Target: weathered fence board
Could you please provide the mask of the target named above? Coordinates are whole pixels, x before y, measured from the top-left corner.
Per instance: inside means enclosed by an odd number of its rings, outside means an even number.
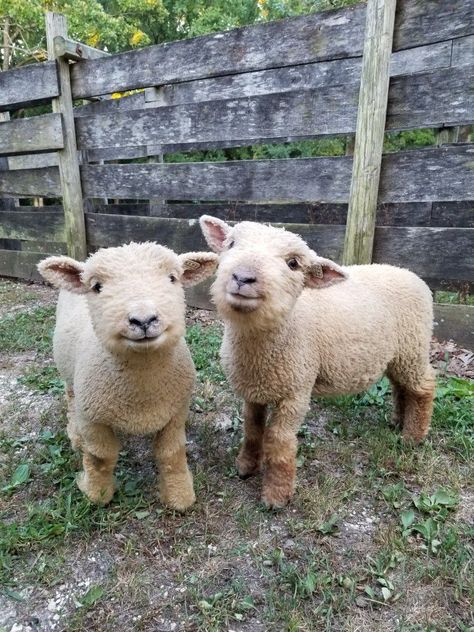
[[[474,4],[468,0],[422,0],[398,0],[394,36],[394,50],[406,49],[412,47],[415,43],[419,45],[473,34],[474,14]]]
[[[0,268],[3,276],[39,281],[43,280],[36,267],[38,262],[46,255],[35,252],[26,252],[10,250],[0,250]]]
[[[0,73],[0,111],[5,111],[42,104],[59,94],[59,87],[55,62],[44,62],[46,63],[33,64]]]
[[[0,123],[0,155],[12,155],[26,153],[49,151],[56,149],[60,149],[64,146],[61,119],[60,114],[46,114],[46,115],[22,119],[17,119]]]
[[[173,200],[301,201],[348,202],[352,159],[345,156],[281,160],[235,161],[231,162],[199,163],[131,164],[85,165],[81,168],[85,195],[89,197],[142,198],[155,198]],[[454,201],[474,199],[474,180],[472,176],[472,164],[474,160],[474,147],[465,145],[410,151],[384,155],[379,202]]]
[[[433,203],[431,215],[431,225],[436,226],[450,226],[455,227],[462,226],[474,228],[474,201],[467,201],[465,202],[443,202]]]
[[[26,155],[14,156],[8,158],[9,170],[26,169],[35,169],[44,167],[59,166],[57,152],[53,153],[47,153]]]
[[[117,99],[106,99],[90,103],[75,110],[76,117],[94,114],[105,114],[125,110],[133,110],[207,101],[232,99],[241,97],[294,91],[300,89],[308,90],[336,84],[359,83],[361,68],[361,58],[350,58],[324,62],[314,63],[282,68],[238,74],[161,86]],[[405,50],[393,54],[391,62],[391,76],[450,67],[452,42],[446,41],[422,47]],[[459,54],[458,64],[460,65],[464,52],[464,48]]]
[[[367,18],[358,108],[353,164],[345,238],[343,261],[347,264],[367,264],[371,262],[375,228],[379,184],[382,162],[384,135],[386,124],[390,74],[390,61],[396,5],[396,0],[367,0]]]
[[[336,59],[360,56],[362,51],[365,16],[365,5],[362,4],[336,11],[329,11],[278,22],[273,22],[162,45],[115,55],[109,59],[87,60],[75,65],[72,69],[73,97],[82,98],[135,88],[146,87],[223,75]],[[399,0],[394,50],[399,50],[472,34],[473,11],[471,3],[460,0],[447,3],[443,0]]]
[[[458,250],[468,253],[474,253],[474,229],[407,227],[377,227],[376,232],[374,254],[374,262],[383,262],[409,268],[428,279],[442,279],[471,280],[474,275],[474,258],[471,254],[460,260]],[[154,217],[137,217],[95,214],[86,214],[88,241],[94,248],[101,246],[113,246],[132,240],[155,240],[181,252],[191,249],[199,250],[206,247],[197,221],[160,218]],[[345,227],[341,225],[285,224],[285,228],[302,235],[309,245],[322,255],[341,260]]]
[[[0,212],[0,238],[60,242],[65,242],[64,217],[62,213],[46,211],[47,207],[43,207],[41,213],[18,210],[9,212]]]
[[[474,347],[474,306],[464,305],[453,305],[435,304],[434,309],[434,334],[440,341],[452,339],[456,341],[458,345],[473,349]]]
[[[61,189],[59,179],[59,172],[57,167],[47,167],[47,168],[7,171],[0,171],[0,196],[9,197],[29,197],[33,196],[50,197],[56,197],[61,196]]]
[[[109,59],[85,61],[72,69],[73,97],[80,98],[137,88],[268,68],[355,56],[361,54],[365,9],[364,5],[357,5],[342,11],[331,11],[279,22],[273,22],[156,46],[115,55]]]
[[[469,65],[474,63],[474,35],[472,35],[453,40],[452,55],[452,65]]]
[[[355,132],[359,87],[357,83],[327,86],[323,88],[232,99],[135,110],[118,110],[112,115],[79,116],[76,120],[77,139],[79,149],[128,146],[181,144],[206,143],[211,147],[213,143],[224,141],[228,146],[235,142],[262,142],[287,136],[294,138],[334,134],[349,134]],[[470,67],[445,69],[394,79],[390,88],[386,127],[390,130],[469,123],[474,117],[474,94],[470,88],[474,80],[474,66]]]

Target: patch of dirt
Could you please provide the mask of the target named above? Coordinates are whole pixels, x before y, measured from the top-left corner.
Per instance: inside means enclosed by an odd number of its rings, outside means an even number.
[[[456,345],[452,339],[446,342],[440,342],[433,337],[430,352],[430,360],[432,365],[437,369],[439,374],[453,375],[459,377],[474,379],[474,351],[462,348]]]

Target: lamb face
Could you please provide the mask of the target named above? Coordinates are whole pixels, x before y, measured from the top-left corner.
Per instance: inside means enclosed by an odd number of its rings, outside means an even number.
[[[210,247],[220,254],[217,276],[211,290],[216,307],[224,319],[262,328],[269,328],[278,324],[290,314],[297,299],[305,287],[324,287],[345,278],[345,272],[334,263],[317,256],[299,236],[280,228],[251,222],[242,222],[232,227],[217,218],[203,216],[200,221],[204,235]]]
[[[167,248],[153,243],[136,244],[132,243],[124,246],[99,250],[84,263],[80,263],[66,257],[51,257],[41,263],[38,269],[48,281],[63,289],[84,295],[87,301],[93,328],[98,339],[109,351],[119,354],[134,352],[141,353],[152,352],[165,347],[174,345],[184,335],[185,327],[184,315],[185,307],[183,287],[194,284],[212,272],[216,264],[216,257],[210,253],[191,253],[179,256]]]

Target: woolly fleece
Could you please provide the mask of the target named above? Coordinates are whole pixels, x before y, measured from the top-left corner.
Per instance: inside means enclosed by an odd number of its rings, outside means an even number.
[[[241,222],[232,227],[217,218],[203,216],[199,222],[210,247],[220,254],[219,268],[211,292],[225,326],[221,357],[224,370],[235,392],[244,399],[244,443],[237,460],[237,467],[242,478],[264,469],[263,500],[269,507],[281,507],[288,501],[294,490],[295,479],[296,433],[309,407],[311,395],[333,395],[357,393],[369,387],[385,373],[393,382],[396,423],[403,427],[404,438],[419,441],[428,433],[434,389],[434,375],[429,363],[429,348],[433,318],[431,293],[425,283],[410,271],[386,265],[369,265],[341,267],[329,260],[318,257],[299,236],[279,228],[251,222]],[[274,410],[266,427],[267,412],[271,406]]]
[[[153,433],[153,445],[160,472],[160,495],[163,502],[177,509],[185,509],[195,501],[191,474],[187,466],[185,448],[185,426],[195,375],[193,363],[185,341],[185,306],[183,286],[193,285],[209,276],[215,269],[217,258],[213,253],[190,253],[178,256],[171,250],[153,243],[131,243],[124,246],[99,250],[83,264],[66,257],[51,257],[39,263],[38,268],[45,279],[60,288],[53,344],[55,362],[65,383],[68,402],[68,432],[73,446],[82,450],[84,471],[79,475],[78,484],[93,502],[109,503],[114,493],[113,472],[118,458],[119,444],[115,431],[136,435]]]

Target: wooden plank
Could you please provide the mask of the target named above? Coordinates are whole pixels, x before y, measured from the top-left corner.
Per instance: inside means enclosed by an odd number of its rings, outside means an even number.
[[[395,51],[421,45],[436,41],[441,41],[473,34],[474,14],[474,4],[469,0],[428,0],[398,0],[393,45]]]
[[[59,95],[59,87],[55,62],[44,62],[42,63],[32,64],[0,73],[0,111],[5,111],[17,109],[21,107],[28,107],[41,104],[47,102],[52,98]]]
[[[357,5],[341,11],[329,11],[278,22],[271,22],[176,42],[149,47],[116,55],[108,59],[86,61],[72,68],[72,82],[74,98],[86,98],[92,96],[131,89],[185,81],[200,78],[317,61],[357,56],[361,50],[360,44],[363,28],[365,9],[363,5]]]
[[[106,99],[87,104],[75,110],[75,117],[93,114],[103,114],[126,110],[132,110],[184,104],[188,103],[238,98],[244,96],[251,96],[320,88],[327,85],[356,83],[360,81],[361,57],[352,58],[273,69],[192,81],[149,88],[144,91],[117,99]],[[390,71],[391,76],[450,67],[452,42],[446,41],[394,53],[391,59]]]
[[[459,345],[468,349],[474,349],[474,306],[462,305],[434,304],[434,334],[440,341],[452,339]]]
[[[64,219],[63,214],[46,211],[47,207],[42,207],[41,212],[21,211],[9,211],[0,212],[0,238],[10,239],[43,241],[64,242],[65,238]]]
[[[38,116],[25,119],[17,119],[0,123],[0,155],[11,155],[27,153],[50,151],[56,149],[60,149],[64,146],[61,119],[60,114],[45,114],[47,115]]]
[[[386,126],[388,130],[399,130],[412,128],[448,126],[474,122],[474,65],[444,69],[426,73],[416,74],[410,77],[401,77],[395,78],[391,81],[388,104]]]
[[[432,204],[431,221],[431,225],[436,226],[467,227],[474,228],[474,200],[463,202],[436,202]]]
[[[63,202],[66,238],[68,253],[71,257],[81,260],[85,259],[87,255],[87,250],[82,193],[73,110],[70,76],[70,64],[63,58],[56,58],[60,88],[60,96],[54,99],[52,103],[53,111],[61,113],[64,129],[64,149],[58,152],[59,170]],[[67,37],[67,25],[66,18],[58,13],[46,12],[46,23],[48,58],[55,59],[54,44],[54,37],[59,36]]]
[[[365,6],[360,4],[339,10],[322,12],[296,18],[246,27],[230,31],[123,53],[107,59],[86,61],[72,68],[73,94],[76,99],[119,91],[252,71],[360,56],[362,49],[365,15]],[[394,50],[400,50],[447,40],[472,34],[473,13],[472,4],[463,0],[454,0],[448,3],[444,0],[399,0]]]
[[[48,197],[56,197],[61,196],[61,189],[59,179],[59,172],[57,167],[44,168],[27,170],[19,170],[4,172],[0,171],[0,196],[5,197],[29,197],[33,196]]]
[[[52,153],[48,153],[14,156],[8,158],[9,170],[26,169],[31,169],[55,166],[58,166],[58,161],[57,152]]]
[[[453,40],[452,53],[452,65],[469,65],[474,64],[474,35],[464,37]]]
[[[227,146],[279,140],[283,138],[297,139],[330,134],[349,134],[355,131],[359,86],[354,83],[339,83],[332,86],[233,99],[131,110],[117,110],[108,114],[76,117],[78,148],[85,150],[108,147],[159,145],[165,151],[167,145],[187,147],[205,144],[209,148],[221,143]],[[395,79],[390,90],[386,126],[389,131],[427,126],[432,127],[468,123],[474,118],[474,95],[469,87],[474,81],[474,66],[470,67],[444,69]]]
[[[197,219],[204,214],[208,214],[219,217],[227,221],[242,221],[279,222],[325,224],[345,224],[347,213],[347,204],[331,204],[316,202],[312,203],[262,204],[248,204],[241,202],[215,203],[177,203],[160,205],[155,216],[185,219]],[[406,204],[382,204],[377,207],[377,225],[393,225],[430,226],[431,203],[410,203]],[[108,214],[135,215],[150,216],[147,203],[123,203],[118,204],[97,205],[96,212]],[[461,220],[456,226],[464,226]]]
[[[45,257],[45,253],[15,251],[11,250],[0,250],[0,276],[19,278],[29,280],[41,281],[43,279],[36,268],[37,264]]]
[[[141,198],[157,198],[170,200],[277,201],[305,202],[316,201],[348,203],[351,169],[351,156],[277,160],[236,161],[203,163],[130,164],[84,165],[81,170],[86,197]],[[474,181],[473,176],[474,148],[471,144],[409,151],[385,155],[383,159],[379,203],[406,202],[456,201],[474,199]]]
[[[390,58],[392,47],[396,0],[368,0],[362,73],[361,78],[353,165],[345,239],[343,261],[346,265],[371,263],[375,229],[376,213],[388,100]]]
[[[409,268],[424,278],[431,279],[451,279],[460,281],[472,279],[474,274],[474,256],[464,254],[474,252],[474,229],[410,227],[377,227],[376,232],[374,255],[374,262],[382,262]],[[132,240],[136,241],[155,240],[180,252],[188,250],[206,248],[196,219],[185,220],[151,217],[137,217],[96,214],[86,214],[86,219],[89,243],[95,248],[103,246],[115,246]],[[320,254],[341,261],[345,228],[341,225],[292,224],[279,224],[290,230],[299,234]]]
[[[54,38],[53,42],[55,57],[60,58],[62,57],[68,60],[79,61],[86,59],[97,59],[110,56],[110,53],[100,50],[79,42],[78,42],[59,35]]]

